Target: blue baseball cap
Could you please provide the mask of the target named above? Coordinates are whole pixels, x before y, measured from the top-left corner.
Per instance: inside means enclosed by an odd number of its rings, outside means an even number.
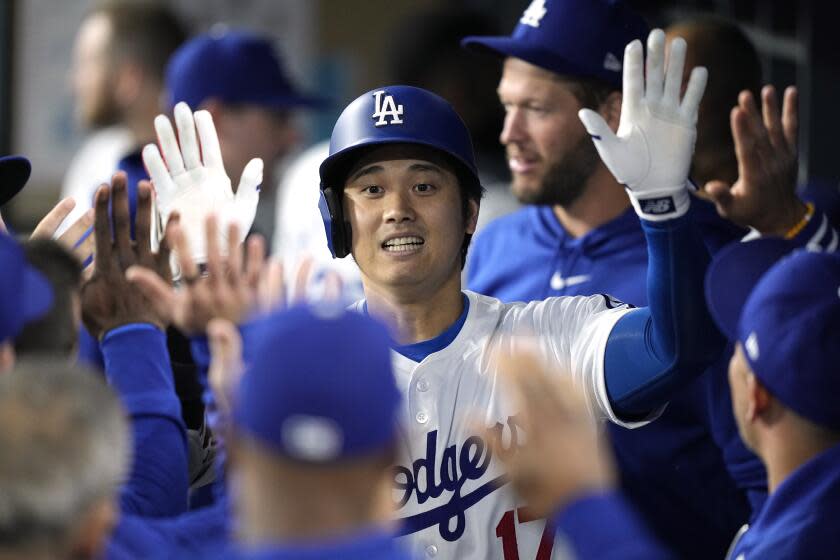
[[[13,198],[24,186],[30,177],[31,171],[31,165],[28,159],[21,156],[4,156],[0,158],[0,205],[4,204]]]
[[[0,233],[0,292],[0,342],[13,338],[19,334],[24,325],[42,316],[51,308],[53,301],[52,289],[46,278],[26,261],[23,249],[10,235]]]
[[[769,238],[731,245],[719,252],[708,270],[706,280],[706,295],[711,314],[722,331],[734,342],[740,342],[752,371],[773,395],[787,407],[813,422],[840,431],[840,371],[837,367],[837,354],[840,349],[840,254],[796,250],[786,240]]]
[[[398,410],[401,398],[392,370],[388,333],[383,326],[368,316],[331,306],[300,306],[276,313],[262,320],[257,329],[255,351],[249,367],[242,378],[234,417],[235,423],[241,431],[284,456],[304,462],[324,463],[367,455],[386,448],[396,442]]]
[[[462,46],[479,51],[487,51],[498,56],[518,58],[557,74],[586,78],[595,78],[621,89],[623,54],[627,44],[636,39],[644,41],[649,32],[649,28],[644,19],[621,0],[533,0],[522,15],[511,36],[469,36],[462,40]]]
[[[297,107],[319,108],[327,104],[324,99],[302,93],[293,84],[287,75],[282,62],[269,39],[244,31],[225,31],[221,33],[202,34],[188,41],[173,54],[166,69],[166,83],[169,106],[173,107],[182,100],[194,109],[210,98],[215,98],[225,103],[254,105],[274,109],[285,109]]]

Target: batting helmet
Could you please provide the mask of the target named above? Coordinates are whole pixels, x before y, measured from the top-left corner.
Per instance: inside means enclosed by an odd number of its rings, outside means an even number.
[[[349,105],[338,118],[331,137],[329,155],[320,166],[321,193],[320,208],[327,232],[327,238],[333,257],[342,258],[349,254],[351,247],[351,234],[350,225],[343,215],[341,194],[346,176],[365,148],[388,144],[412,144],[430,147],[441,153],[453,166],[462,189],[468,196],[480,198],[482,191],[475,162],[471,138],[466,125],[448,102],[431,92],[415,87],[395,85],[375,89],[360,96]]]

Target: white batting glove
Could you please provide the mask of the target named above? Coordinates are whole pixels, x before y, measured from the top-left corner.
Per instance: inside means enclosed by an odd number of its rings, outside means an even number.
[[[172,212],[177,211],[180,215],[180,223],[189,241],[192,259],[199,264],[207,261],[205,222],[208,215],[215,214],[219,219],[220,247],[227,247],[228,224],[236,223],[244,236],[250,229],[254,219],[259,199],[259,187],[262,182],[263,160],[254,158],[245,166],[235,195],[232,189],[231,182],[224,168],[218,138],[210,113],[203,110],[193,113],[186,103],[181,102],[175,106],[174,113],[180,146],[168,118],[161,114],[154,122],[161,150],[154,144],[145,145],[142,156],[156,191],[156,202],[162,222],[160,230],[164,228]]]
[[[648,36],[647,76],[646,85],[641,41],[635,40],[626,47],[624,56],[623,97],[619,128],[615,135],[599,114],[589,109],[581,109],[579,117],[592,138],[604,163],[619,182],[625,184],[632,203],[638,215],[645,220],[660,221],[676,218],[686,213],[690,203],[688,189],[688,174],[694,149],[698,108],[707,82],[707,70],[702,67],[694,67],[681,104],[680,95],[686,48],[686,43],[681,37],[672,40],[667,69],[665,69],[665,36],[663,30],[655,29]]]

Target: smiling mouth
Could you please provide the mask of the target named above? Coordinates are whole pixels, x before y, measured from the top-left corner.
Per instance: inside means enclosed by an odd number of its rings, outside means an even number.
[[[424,238],[413,236],[408,236],[404,237],[400,237],[391,239],[386,241],[382,244],[382,248],[389,252],[406,252],[418,249],[425,243]]]

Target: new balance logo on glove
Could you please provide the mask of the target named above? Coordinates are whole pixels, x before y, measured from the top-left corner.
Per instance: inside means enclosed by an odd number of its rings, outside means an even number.
[[[640,201],[642,210],[644,214],[658,215],[667,214],[673,212],[675,208],[673,197],[668,197],[649,199]]]

